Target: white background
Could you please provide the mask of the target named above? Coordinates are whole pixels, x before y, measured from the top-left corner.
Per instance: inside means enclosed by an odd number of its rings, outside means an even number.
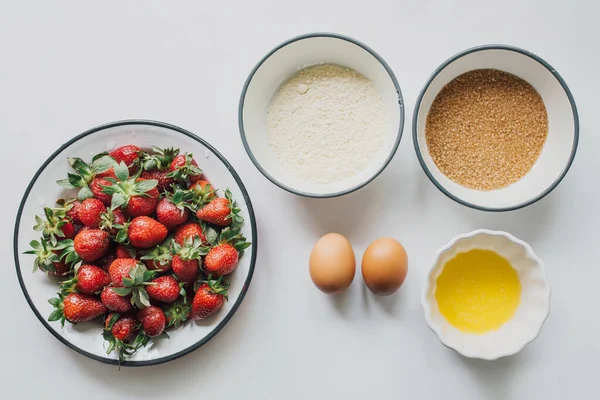
[[[55,399],[84,394],[86,398],[157,398],[388,399],[596,399],[600,332],[598,243],[600,220],[598,104],[600,63],[597,2],[589,1],[341,1],[305,0],[300,2],[270,1],[40,1],[4,0],[0,2],[0,116],[2,191],[1,211],[2,267],[6,274],[0,281],[2,312],[0,341],[3,345],[0,379],[2,390],[22,398]],[[207,345],[177,361],[154,367],[118,370],[76,354],[51,336],[31,312],[17,283],[12,252],[12,230],[19,201],[28,182],[42,162],[64,141],[97,124],[128,118],[146,118],[171,122],[206,138],[230,160],[246,184],[257,213],[260,243],[256,273],[245,301],[226,328]],[[581,139],[574,165],[558,189],[538,203],[520,211],[498,214],[473,211],[448,200],[426,179],[413,152],[410,120],[417,95],[428,76],[446,58],[470,46],[494,42],[516,45],[538,54],[558,70],[571,88],[580,113]],[[387,60],[400,82],[406,105],[407,119],[399,151],[384,173],[364,189],[341,198],[326,200],[303,199],[282,191],[263,178],[245,154],[238,134],[237,109],[240,92],[249,71],[268,50],[289,37],[313,31],[330,31],[350,35],[370,45]],[[545,262],[553,289],[551,314],[539,338],[518,355],[491,363],[466,359],[443,347],[425,325],[419,298],[422,279],[436,250],[457,234],[478,228],[505,230],[528,242]],[[306,262],[315,239],[332,230],[347,235],[359,259],[370,240],[391,235],[404,243],[411,261],[406,285],[394,296],[378,299],[366,291],[359,273],[347,294],[332,299],[321,294],[311,285]]]

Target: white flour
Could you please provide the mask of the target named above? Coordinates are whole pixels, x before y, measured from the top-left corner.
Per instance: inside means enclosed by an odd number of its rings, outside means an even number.
[[[283,166],[292,173],[302,179],[317,184],[325,184],[342,180],[356,174],[367,167],[383,144],[386,127],[383,100],[370,80],[353,70],[333,64],[323,64],[304,69],[282,85],[272,100],[267,113],[268,142]]]

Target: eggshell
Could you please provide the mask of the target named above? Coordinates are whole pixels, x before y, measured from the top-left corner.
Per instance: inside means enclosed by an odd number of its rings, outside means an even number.
[[[403,283],[406,277],[408,269],[408,260],[406,252],[403,246],[397,240],[390,238],[380,238],[371,243],[366,250],[363,256],[361,266],[363,278],[368,288],[374,293],[378,295],[389,295],[397,291]]]
[[[320,238],[316,243],[311,253],[309,261],[309,270],[311,278],[316,287],[323,292],[329,294],[333,294],[341,292],[349,287],[355,275],[356,267],[356,262],[354,253],[351,245],[345,237],[336,233],[329,233]]]

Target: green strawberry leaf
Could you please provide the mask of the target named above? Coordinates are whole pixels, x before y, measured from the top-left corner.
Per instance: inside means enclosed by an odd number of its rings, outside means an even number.
[[[56,181],[57,184],[67,189],[75,189],[73,188],[77,187],[70,183],[69,179],[64,179]]]
[[[149,299],[149,297],[145,289],[140,288],[139,291],[139,298],[140,302],[143,306],[148,307],[151,305]]]
[[[207,226],[205,230],[204,230],[206,239],[210,245],[215,245],[218,239],[219,235],[215,229]]]
[[[132,276],[134,283],[134,284],[139,285],[143,283],[144,281],[144,275],[145,269],[140,266],[142,265],[138,265],[136,268],[132,269],[132,273],[135,274]]]
[[[122,280],[123,285],[128,288],[130,288],[135,285],[135,282],[133,278],[123,277]]]
[[[240,243],[236,243],[234,246],[235,249],[239,252],[241,252],[251,246],[251,243],[249,242],[242,242]]]
[[[131,294],[132,290],[130,287],[117,287],[113,288],[114,292],[118,294],[120,296],[126,296],[130,294]]]
[[[115,228],[119,229],[116,236],[115,237],[115,241],[119,242],[117,243],[127,244],[129,240],[128,236],[128,232],[127,229],[120,229],[119,226],[115,226]]]
[[[88,164],[80,158],[76,157],[72,157],[74,158],[68,158],[68,161],[72,168],[76,170],[85,170],[89,168]]]
[[[143,282],[147,282],[151,279],[156,275],[156,273],[155,271],[151,271],[147,270],[143,272]]]
[[[93,193],[87,184],[83,186],[82,186],[79,192],[78,193],[78,200],[81,201],[85,200],[86,199],[91,198],[94,196]]]
[[[143,162],[142,166],[144,170],[154,170],[157,166],[155,159],[151,158]]]
[[[143,180],[135,183],[135,191],[140,193],[144,193],[154,188],[158,185],[158,180],[154,179],[150,179],[146,180]]]
[[[119,207],[126,205],[127,201],[127,200],[123,194],[119,192],[115,192],[112,196],[111,203],[111,209],[114,210],[118,208]],[[103,190],[103,192],[108,188],[108,187]]]
[[[122,181],[126,181],[128,179],[129,175],[129,171],[126,164],[122,161],[120,163],[114,166],[114,171],[116,176],[118,180]]]
[[[93,156],[92,160],[92,164],[93,163],[97,160],[103,157],[108,156],[108,153],[109,152],[105,151],[100,153],[99,153]],[[112,157],[109,156],[111,159]]]
[[[70,184],[75,187],[82,187],[87,184],[86,183],[84,179],[81,175],[73,174],[74,173],[69,173],[67,174],[68,178],[67,178]]]
[[[107,155],[97,155],[93,160],[91,168],[93,173],[96,174],[104,172],[115,166],[116,162],[113,158]]]
[[[120,315],[119,313],[115,313],[113,314],[112,314],[110,319],[109,319],[107,327],[106,326],[105,330],[110,330],[112,329],[114,325],[120,317]]]
[[[52,322],[60,320],[62,318],[63,314],[62,310],[58,309],[56,309],[49,315],[48,320],[48,321]]]
[[[48,300],[48,303],[54,307],[59,307],[61,300],[58,298],[52,298]]]

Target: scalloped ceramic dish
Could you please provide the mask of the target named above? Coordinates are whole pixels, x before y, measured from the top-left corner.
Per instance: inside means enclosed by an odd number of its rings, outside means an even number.
[[[177,147],[186,152],[192,153],[209,179],[221,188],[229,188],[242,210],[241,214],[245,221],[241,231],[252,245],[242,256],[235,272],[230,275],[229,299],[218,313],[204,321],[187,323],[182,327],[169,332],[170,338],[158,340],[137,352],[134,356],[121,363],[126,366],[141,366],[163,363],[185,355],[204,344],[218,333],[233,315],[243,300],[253,274],[257,250],[257,234],[255,218],[248,194],[239,177],[227,160],[208,143],[190,132],[172,125],[153,121],[132,120],[112,123],[94,128],[77,136],[62,146],[45,161],[33,178],[25,192],[17,215],[14,238],[14,254],[19,283],[30,306],[42,324],[58,339],[72,349],[88,357],[106,363],[117,364],[116,352],[106,355],[100,319],[87,323],[73,325],[67,323],[62,329],[59,322],[48,322],[47,318],[53,309],[47,300],[55,296],[59,289],[57,281],[40,272],[32,273],[34,256],[22,253],[29,248],[29,242],[40,237],[33,229],[35,215],[42,214],[45,206],[53,207],[55,200],[65,196],[66,191],[55,183],[57,179],[63,179],[69,170],[68,157],[76,156],[88,158],[94,154],[127,144],[134,144],[143,148],[150,148],[153,144],[162,148]]]
[[[421,299],[424,308],[426,322],[444,345],[453,349],[467,357],[491,360],[517,353],[526,345],[537,337],[550,311],[550,299],[551,291],[542,261],[536,256],[529,245],[507,233],[487,230],[477,230],[470,233],[457,236],[446,246],[439,250],[431,268],[425,279]],[[482,334],[471,334],[465,333],[452,326],[439,311],[435,296],[436,282],[446,263],[458,254],[473,249],[481,249],[492,250],[508,259],[517,272],[522,288],[520,303],[512,318],[497,330]]]

